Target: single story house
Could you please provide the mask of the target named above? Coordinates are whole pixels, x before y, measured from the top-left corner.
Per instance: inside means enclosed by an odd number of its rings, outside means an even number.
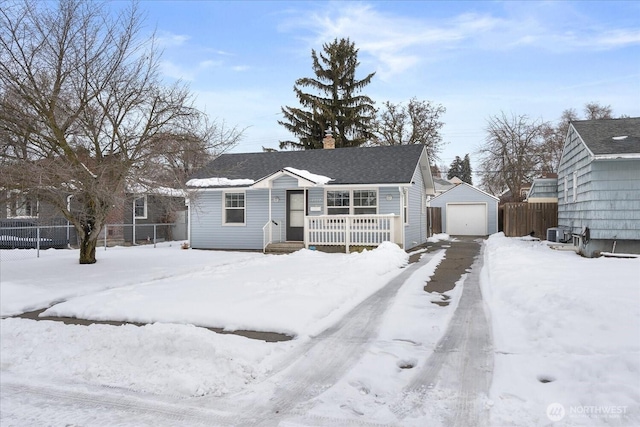
[[[212,161],[186,183],[191,192],[189,202],[190,246],[197,249],[267,250],[269,246],[282,242],[293,242],[295,246],[322,249],[337,248],[348,251],[354,247],[372,247],[386,241],[395,242],[403,248],[409,248],[423,244],[427,240],[426,217],[426,196],[434,194],[434,185],[425,146],[413,145],[334,149],[333,137],[328,136],[323,140],[325,149],[316,150],[223,154]]]
[[[442,223],[442,231],[450,235],[483,236],[498,232],[498,208],[499,198],[489,194],[469,184],[463,182],[430,200],[429,207],[441,207]]]
[[[557,194],[557,189],[558,181],[557,177],[544,177],[542,178],[535,178],[527,194],[526,202],[531,203],[558,203]]]
[[[632,118],[589,120],[571,122],[568,130],[558,171],[558,226],[569,230],[579,253],[589,257],[596,256],[601,252],[640,253],[640,117]]]

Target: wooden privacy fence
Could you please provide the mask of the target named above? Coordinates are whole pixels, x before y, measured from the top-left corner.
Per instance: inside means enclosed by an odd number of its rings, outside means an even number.
[[[558,220],[558,214],[557,203],[524,203],[506,203],[499,208],[503,211],[503,231],[506,236],[511,237],[517,237],[529,235],[532,231],[534,236],[542,239],[546,239],[546,229],[557,226]]]
[[[442,233],[442,222],[441,207],[427,207],[427,224],[428,236],[433,236],[431,235]]]

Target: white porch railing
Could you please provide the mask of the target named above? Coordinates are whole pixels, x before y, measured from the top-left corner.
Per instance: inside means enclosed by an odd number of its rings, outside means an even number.
[[[401,218],[397,215],[325,215],[321,216],[305,216],[305,243],[308,247],[314,245],[327,246],[336,245],[345,246],[348,253],[350,246],[377,246],[386,241],[397,243],[402,247]]]
[[[263,227],[263,253],[269,244],[274,243],[282,242],[283,240],[282,234],[283,228],[283,221],[274,219],[267,222]]]

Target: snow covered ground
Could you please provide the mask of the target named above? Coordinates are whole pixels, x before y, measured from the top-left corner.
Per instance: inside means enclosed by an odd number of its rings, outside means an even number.
[[[640,426],[640,259],[583,258],[572,252],[551,250],[545,243],[505,237],[500,233],[489,238],[486,242],[482,289],[493,328],[495,359],[491,397],[494,403],[492,411],[492,426],[522,426],[559,425],[607,425]]]
[[[5,318],[0,321],[0,379],[8,391],[17,384],[44,385],[78,391],[103,386],[154,396],[161,401],[202,396],[215,399],[243,391],[245,398],[320,332],[343,318],[352,308],[403,272],[408,256],[392,244],[361,254],[327,254],[305,250],[282,256],[245,253],[185,250],[166,244],[160,247],[113,248],[100,253],[97,265],[79,266],[76,251],[44,251],[41,259],[3,262],[0,268],[0,313],[5,316],[53,305],[46,314],[153,323],[146,326],[64,325],[60,323]],[[486,241],[481,286],[494,336],[495,358],[491,403],[491,426],[584,425],[640,426],[640,259],[584,259],[570,252],[551,251],[544,243],[506,238],[498,233]],[[420,365],[433,349],[456,308],[462,286],[472,285],[461,278],[447,307],[436,306],[422,288],[446,252],[436,252],[408,278],[382,316],[376,338],[350,369],[315,399],[310,414],[358,421],[366,413],[368,422],[397,423],[389,407],[416,370],[401,368],[407,365]],[[18,393],[3,391],[0,425],[87,424],[86,412],[77,411],[54,417],[54,406],[41,407]],[[268,343],[231,335],[219,335],[194,325],[272,331],[297,335],[291,342]],[[439,406],[435,401],[424,406]]]

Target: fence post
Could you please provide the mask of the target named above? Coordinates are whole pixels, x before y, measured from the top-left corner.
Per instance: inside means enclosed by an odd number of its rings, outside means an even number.
[[[107,241],[108,229],[108,225],[105,224],[104,229],[104,246],[105,252],[107,249]]]
[[[154,238],[153,236],[154,242],[154,248],[156,248],[156,242],[157,230],[156,232],[157,228],[157,224],[154,224],[153,226]]]
[[[345,219],[345,243],[346,253],[349,254],[350,238],[350,218],[347,216]]]
[[[40,226],[38,223],[37,228],[37,239],[36,244],[37,254],[37,258],[39,258],[40,254]]]

